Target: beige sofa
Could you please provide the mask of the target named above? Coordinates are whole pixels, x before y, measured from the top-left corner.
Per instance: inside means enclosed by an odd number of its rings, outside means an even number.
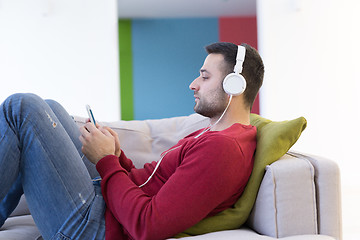
[[[238,229],[221,231],[190,237],[186,239],[221,239],[268,240],[273,239],[294,240],[303,239],[320,240],[331,239],[342,240],[340,178],[339,169],[335,162],[320,157],[293,152],[288,152],[277,161],[267,166],[253,209],[246,223]],[[195,130],[207,126],[208,122],[206,118],[194,114],[186,117],[179,117],[157,120],[106,122],[101,123],[111,127],[117,131],[124,150],[129,158],[136,160],[135,165],[140,168],[145,162],[157,160],[161,152],[172,146],[180,139]],[[27,208],[25,197],[21,202],[10,217],[0,229],[0,240],[19,239],[42,239]],[[77,123],[82,124],[84,118],[76,118]]]

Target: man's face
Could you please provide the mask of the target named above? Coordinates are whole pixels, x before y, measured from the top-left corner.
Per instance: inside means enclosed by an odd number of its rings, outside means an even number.
[[[195,79],[190,85],[189,88],[194,91],[195,102],[194,111],[204,116],[212,118],[213,117],[220,117],[226,107],[228,99],[228,95],[223,91],[222,84],[223,80],[225,76],[222,70],[223,69],[224,59],[221,54],[209,54],[205,60],[203,65],[200,71],[200,76]]]

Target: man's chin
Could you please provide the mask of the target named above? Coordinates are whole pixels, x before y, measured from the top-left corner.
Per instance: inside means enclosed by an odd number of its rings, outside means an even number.
[[[205,112],[200,111],[194,108],[194,112],[205,117],[210,117],[209,114],[208,114]]]

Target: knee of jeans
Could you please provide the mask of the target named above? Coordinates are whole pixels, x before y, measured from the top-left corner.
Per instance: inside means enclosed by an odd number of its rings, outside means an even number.
[[[19,103],[23,104],[26,103],[32,104],[35,102],[43,100],[37,95],[32,93],[16,93],[11,95],[4,101],[11,103]]]
[[[20,119],[24,117],[29,114],[37,114],[37,111],[41,111],[44,107],[43,103],[44,105],[43,99],[35,94],[29,93],[17,93],[8,97],[5,101],[3,105],[5,111],[3,112],[7,112],[8,116],[11,118],[15,117],[14,120],[19,118],[20,116]],[[13,114],[16,113],[15,115]]]
[[[61,106],[57,101],[50,99],[45,99],[45,102],[49,105],[51,109],[55,109],[61,107]]]

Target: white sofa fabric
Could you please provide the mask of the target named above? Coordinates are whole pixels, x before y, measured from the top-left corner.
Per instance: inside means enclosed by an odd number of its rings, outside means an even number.
[[[317,234],[316,193],[314,183],[314,170],[312,165],[305,159],[301,161],[297,158],[287,155],[283,159],[278,161],[267,167],[257,198],[254,208],[249,218],[248,223],[255,231],[260,232],[266,235],[274,237],[283,237],[300,234]],[[295,206],[307,206],[305,207],[293,207]]]
[[[239,229],[210,233],[198,236],[189,237],[186,239],[229,239],[260,240],[264,239],[303,240],[310,239],[314,240],[329,239],[342,240],[340,184],[340,175],[338,166],[332,161],[315,156],[293,152],[289,152],[279,160],[268,166],[260,187],[256,202],[246,225]],[[137,167],[141,167],[145,162],[156,161],[162,152],[172,146],[180,139],[192,132],[208,125],[208,119],[196,114],[184,117],[179,117],[156,120],[134,121],[102,122],[101,124],[111,127],[118,133],[121,144],[128,157],[134,160]],[[0,229],[0,240],[11,239],[21,240],[26,239],[42,239],[27,208],[25,197],[11,216]],[[86,119],[74,118],[80,126]]]

